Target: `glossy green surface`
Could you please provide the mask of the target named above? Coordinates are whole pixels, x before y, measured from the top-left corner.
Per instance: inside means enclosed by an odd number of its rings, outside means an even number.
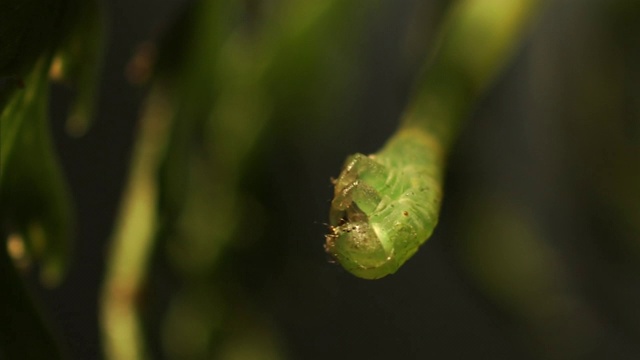
[[[461,0],[454,5],[442,26],[440,46],[423,77],[418,82],[417,92],[408,107],[400,129],[391,137],[381,152],[371,155],[354,154],[347,160],[339,177],[336,181],[330,215],[330,234],[326,236],[325,249],[348,271],[361,278],[376,279],[396,272],[418,249],[429,238],[437,223],[442,196],[443,178],[446,154],[459,131],[460,125],[470,108],[495,77],[517,44],[523,29],[532,15],[539,0]]]

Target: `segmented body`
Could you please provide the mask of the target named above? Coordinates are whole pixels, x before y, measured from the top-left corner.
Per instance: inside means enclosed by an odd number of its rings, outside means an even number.
[[[431,234],[436,224],[442,196],[441,182],[443,163],[443,155],[436,139],[418,129],[407,129],[397,134],[379,153],[372,155],[355,154],[348,158],[339,177],[335,182],[335,193],[330,212],[331,232],[326,238],[325,249],[341,263],[345,269],[362,278],[376,279],[393,273],[416,252],[419,247]]]
[[[450,148],[469,109],[496,76],[515,46],[520,35],[542,0],[459,0],[451,9],[443,24],[439,48],[419,82],[412,100],[405,111],[399,130],[379,153],[368,156],[357,154],[350,157],[335,184],[335,195],[331,209],[331,232],[326,238],[325,249],[339,261],[345,269],[362,278],[375,279],[395,272],[419,247],[431,234],[436,224],[442,195],[442,177],[445,149]]]

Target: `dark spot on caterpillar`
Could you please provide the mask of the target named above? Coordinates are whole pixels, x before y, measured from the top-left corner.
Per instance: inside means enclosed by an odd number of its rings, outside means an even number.
[[[405,216],[409,216],[409,215],[408,211],[403,211],[403,215]]]

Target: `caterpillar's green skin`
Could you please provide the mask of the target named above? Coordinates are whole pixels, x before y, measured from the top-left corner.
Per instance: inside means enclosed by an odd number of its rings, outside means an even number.
[[[436,224],[442,195],[442,177],[445,149],[449,149],[459,130],[462,120],[473,103],[492,81],[516,44],[520,34],[542,0],[459,0],[452,8],[443,24],[439,48],[418,85],[416,93],[406,111],[400,129],[379,153],[368,156],[357,154],[349,158],[335,184],[335,194],[331,209],[331,233],[327,236],[325,248],[347,270],[361,278],[376,279],[393,273],[418,250],[419,246],[430,236]]]
[[[437,222],[442,195],[441,185],[443,156],[437,140],[418,129],[407,129],[397,134],[379,153],[372,155],[355,154],[348,158],[339,177],[335,182],[335,193],[330,212],[331,234],[327,235],[326,250],[339,261],[346,270],[361,278],[376,279],[393,273],[416,252],[418,248],[431,234]]]

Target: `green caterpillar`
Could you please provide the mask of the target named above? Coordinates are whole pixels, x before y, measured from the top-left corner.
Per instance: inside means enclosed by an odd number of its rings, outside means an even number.
[[[345,269],[362,278],[374,279],[393,273],[416,252],[420,244],[430,236],[436,225],[442,196],[442,165],[443,157],[436,140],[418,129],[400,131],[377,155],[355,154],[348,158],[341,174],[335,182],[335,194],[330,210],[331,232],[327,237],[325,249],[339,261]]]
[[[330,232],[326,237],[325,250],[337,260],[348,271],[361,278],[376,279],[393,273],[416,252],[432,233],[437,223],[442,196],[442,184],[446,153],[457,135],[461,122],[473,104],[495,77],[515,46],[524,27],[535,12],[539,0],[461,0],[451,10],[444,24],[439,48],[425,75],[418,83],[418,89],[406,113],[399,131],[391,137],[381,151],[372,155],[355,154],[348,158],[338,179],[334,181],[334,196],[330,212]]]

